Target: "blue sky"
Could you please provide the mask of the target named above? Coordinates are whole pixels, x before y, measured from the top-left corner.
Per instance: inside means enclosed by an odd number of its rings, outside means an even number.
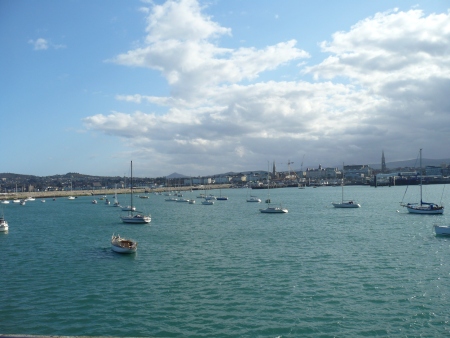
[[[387,161],[413,159],[422,147],[424,158],[450,159],[449,135],[450,129],[450,28],[449,5],[447,1],[242,1],[228,0],[130,1],[120,0],[62,1],[34,0],[24,1],[5,0],[0,2],[0,104],[2,155],[0,171],[42,176],[72,172],[94,175],[121,176],[128,172],[133,159],[134,175],[152,177],[168,175],[173,172],[196,176],[234,171],[265,170],[268,161],[276,161],[279,170],[287,170],[288,161],[294,162],[292,168],[308,167],[379,163],[383,149]]]

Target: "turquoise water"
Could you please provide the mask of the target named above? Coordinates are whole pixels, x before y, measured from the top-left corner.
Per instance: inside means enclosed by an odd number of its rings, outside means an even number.
[[[424,200],[439,202],[442,196],[447,213],[441,216],[411,215],[399,206],[406,187],[376,188],[357,186],[346,187],[345,196],[361,202],[361,209],[334,209],[330,203],[341,199],[340,187],[271,189],[271,200],[290,209],[288,214],[261,214],[258,210],[263,204],[245,202],[247,190],[241,189],[221,190],[229,197],[229,201],[217,201],[212,206],[182,203],[164,201],[165,196],[151,195],[149,199],[134,199],[138,209],[151,212],[153,221],[148,225],[125,225],[119,221],[120,210],[102,203],[93,206],[90,197],[29,202],[24,206],[10,204],[1,206],[10,226],[8,234],[0,234],[1,259],[0,264],[0,333],[6,334],[192,337],[279,337],[444,336],[450,335],[449,311],[450,285],[450,238],[436,237],[432,229],[434,223],[450,223],[450,211],[448,186],[426,186]],[[136,239],[139,244],[135,255],[122,255],[110,251],[110,238],[113,233]],[[410,187],[405,202],[417,202],[417,187]],[[267,196],[264,190],[253,190],[263,201]],[[126,196],[118,198],[125,205]]]

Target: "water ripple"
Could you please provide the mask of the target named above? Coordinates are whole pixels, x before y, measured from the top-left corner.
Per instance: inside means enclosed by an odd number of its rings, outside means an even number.
[[[60,200],[50,203],[29,203],[24,207],[9,205],[4,212],[11,226],[9,233],[0,236],[3,257],[1,261],[0,332],[51,335],[202,337],[258,337],[341,336],[350,337],[373,336],[445,336],[450,334],[448,307],[450,284],[449,239],[434,236],[431,228],[437,217],[420,217],[395,212],[404,190],[397,187],[382,189],[349,186],[349,192],[364,206],[357,210],[336,210],[329,205],[341,193],[333,188],[305,189],[275,189],[271,195],[271,200],[281,200],[290,212],[284,215],[263,215],[257,210],[262,206],[244,202],[246,191],[232,189],[226,193],[231,199],[208,206],[164,202],[163,196],[152,196],[138,207],[152,211],[151,225],[133,226],[120,223],[117,208],[90,204],[90,198],[79,197],[76,201]],[[119,255],[110,250],[109,240],[113,232],[134,238],[140,243],[135,255]],[[449,222],[444,214],[438,221]]]

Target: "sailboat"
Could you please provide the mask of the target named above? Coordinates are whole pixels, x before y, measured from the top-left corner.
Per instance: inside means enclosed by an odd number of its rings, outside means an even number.
[[[119,253],[135,253],[137,249],[137,242],[131,239],[123,238],[119,236],[121,235],[114,235],[113,233],[111,240],[111,249],[116,252]]]
[[[443,214],[444,210],[444,206],[433,203],[423,202],[422,197],[422,150],[421,148],[419,152],[420,156],[420,203],[413,203],[401,204],[401,206],[406,207],[409,213],[420,214]]]
[[[261,198],[260,200],[257,196],[250,195],[250,198],[248,198],[248,193],[249,187],[247,187],[247,196],[246,201],[248,202],[252,202],[259,203],[261,202]]]
[[[75,198],[76,197],[72,196],[72,188],[73,190],[72,184],[72,180],[71,182],[71,195],[67,198],[70,200],[74,200]]]
[[[341,202],[332,202],[333,206],[336,208],[359,208],[362,206],[356,202],[352,200],[344,200],[344,182],[345,178],[344,171],[344,162],[343,164],[342,177],[342,181],[341,185],[342,189],[342,195]]]
[[[265,202],[267,203],[267,208],[263,209],[259,209],[261,213],[288,213],[288,209],[284,208],[280,205],[280,207],[273,207],[271,206],[270,193],[270,179],[269,164],[268,166],[268,176],[267,178],[268,184],[267,188],[268,196]]]
[[[5,219],[4,216],[1,216],[0,219],[0,232],[8,232],[9,226],[8,227],[8,223]]]
[[[114,202],[113,206],[116,207],[120,207],[120,204],[117,198],[117,185],[116,183],[115,188]]]
[[[133,211],[135,210],[130,210],[129,214],[125,216],[121,216],[122,221],[125,223],[129,223],[142,224],[148,223],[152,220],[150,215],[144,215],[141,213],[136,213],[136,215]],[[132,166],[132,160],[131,162],[131,207],[133,204],[133,185]]]
[[[195,204],[195,199],[192,198],[192,176],[190,179],[190,195],[189,204]]]
[[[220,196],[215,199],[220,200],[228,200],[228,197],[226,196],[222,196],[221,192],[221,188],[220,190]]]
[[[206,189],[205,187],[204,194],[204,199],[201,203],[203,204],[201,205],[214,205],[214,200],[215,198],[210,197],[212,196],[207,196],[206,193]]]

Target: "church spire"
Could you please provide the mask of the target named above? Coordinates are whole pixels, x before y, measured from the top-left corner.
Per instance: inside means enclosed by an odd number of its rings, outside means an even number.
[[[384,150],[382,150],[381,168],[381,172],[384,173],[386,172],[386,164],[385,159]]]

